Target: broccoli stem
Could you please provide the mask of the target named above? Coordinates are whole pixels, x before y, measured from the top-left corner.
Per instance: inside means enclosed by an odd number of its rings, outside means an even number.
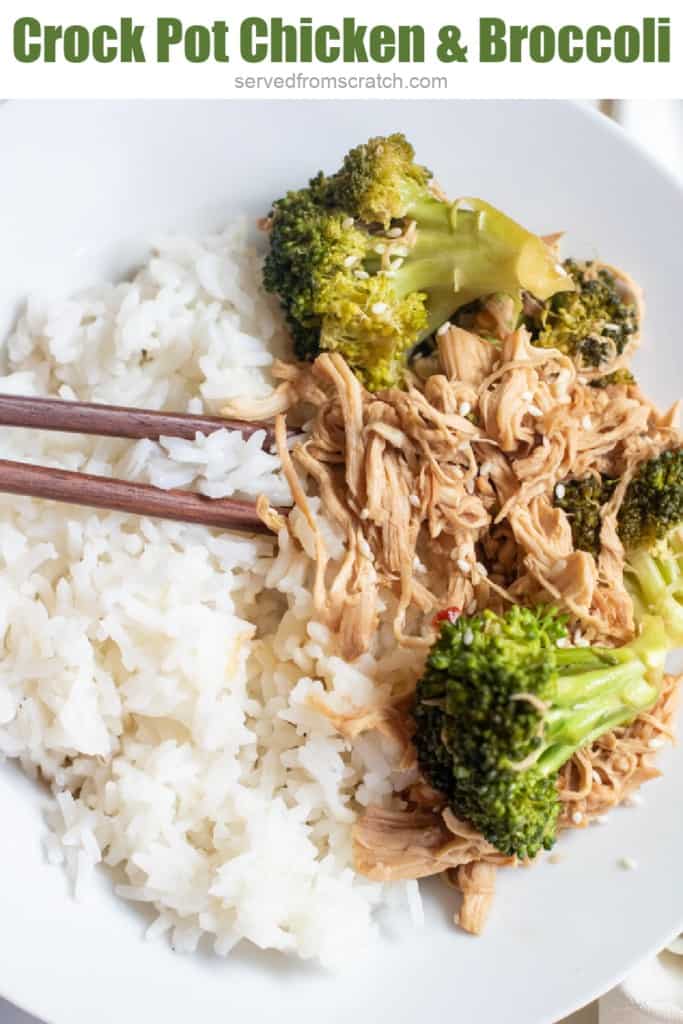
[[[427,295],[428,322],[418,341],[426,337],[455,313],[457,309],[484,295],[500,292],[516,296],[527,281],[533,280],[538,288],[548,287],[547,253],[538,239],[529,236],[505,215],[479,200],[468,200],[466,206],[426,197],[412,203],[409,214],[419,225],[415,244],[402,265],[393,275],[396,294],[401,298],[415,292]]]
[[[538,765],[542,773],[547,776],[557,771],[580,748],[588,746],[606,732],[630,721],[640,712],[652,706],[657,699],[658,688],[646,682],[642,666],[635,661],[632,665],[623,666],[608,678],[603,680],[599,697],[570,709],[551,711],[547,719],[546,741],[550,744],[539,757]]]
[[[575,648],[557,651],[558,672],[557,685],[552,707],[545,716],[543,745],[537,763],[540,771],[546,776],[555,772],[579,749],[589,745],[602,734],[633,719],[636,715],[652,706],[658,698],[666,647],[666,634],[659,619],[648,618],[639,637],[624,649],[587,649]]]
[[[652,548],[641,547],[629,552],[624,577],[626,585],[632,597],[637,615],[655,612],[664,620],[674,646],[683,643],[683,543],[680,531],[673,531],[665,544],[656,545]]]

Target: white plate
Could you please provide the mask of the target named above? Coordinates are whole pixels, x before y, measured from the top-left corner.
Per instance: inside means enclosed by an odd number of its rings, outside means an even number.
[[[320,167],[333,168],[346,148],[374,133],[404,130],[451,194],[480,194],[540,232],[568,228],[567,253],[604,258],[624,265],[645,285],[648,301],[647,337],[637,365],[644,384],[664,403],[678,397],[681,387],[680,309],[683,196],[674,183],[610,124],[575,106],[551,103],[350,102],[252,103],[11,103],[0,111],[0,337],[9,326],[20,299],[30,290],[66,290],[128,269],[143,255],[145,239],[172,228],[217,225],[238,206],[262,215],[270,201]],[[439,883],[424,887],[429,894],[425,930],[387,937],[364,962],[339,977],[272,954],[240,952],[229,959],[175,956],[165,945],[142,942],[143,915],[114,897],[105,874],[92,905],[74,905],[59,870],[45,865],[41,852],[41,792],[9,765],[0,766],[0,991],[9,998],[56,1024],[215,1021],[342,1022],[361,1011],[366,1020],[407,1024],[427,1018],[505,1024],[541,1024],[555,1020],[615,984],[634,963],[673,936],[683,921],[681,780],[683,748],[662,755],[665,778],[646,787],[644,807],[614,812],[607,824],[561,838],[562,863],[500,874],[499,891],[486,934],[476,940],[450,927],[454,895]],[[616,863],[623,854],[637,859],[639,870],[625,873]]]

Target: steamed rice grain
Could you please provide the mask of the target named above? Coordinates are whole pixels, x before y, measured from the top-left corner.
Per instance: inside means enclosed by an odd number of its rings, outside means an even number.
[[[334,655],[329,630],[310,621],[311,538],[304,520],[293,513],[304,552],[284,536],[276,554],[272,540],[227,534],[197,527],[0,495],[0,631],[5,651],[0,667],[0,751],[49,781],[55,796],[46,853],[51,864],[65,863],[78,895],[86,900],[88,875],[100,861],[124,874],[118,895],[157,908],[149,937],[168,936],[176,951],[194,951],[204,934],[224,956],[241,940],[333,964],[364,951],[373,934],[373,910],[385,898],[385,888],[352,873],[350,828],[360,804],[390,802],[398,779],[383,740],[366,736],[351,749],[309,701],[315,695],[340,712],[377,694],[375,674],[397,672],[396,655],[374,653],[351,667]],[[32,298],[7,344],[0,391],[214,414],[234,396],[269,394],[271,360],[286,349],[278,318],[260,289],[259,256],[247,242],[244,223],[204,240],[171,239],[161,244],[132,282],[99,286],[72,300],[47,303]],[[275,505],[291,502],[275,456],[261,450],[261,441],[222,430],[207,438],[131,442],[5,429],[0,437],[0,457],[192,489],[214,497],[266,495]],[[323,526],[332,559],[342,554],[342,540],[326,522]],[[402,901],[420,919],[418,887],[409,882]]]

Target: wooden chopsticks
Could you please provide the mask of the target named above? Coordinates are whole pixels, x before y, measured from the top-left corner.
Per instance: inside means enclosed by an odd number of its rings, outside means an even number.
[[[164,490],[150,485],[0,459],[0,491],[61,502],[199,524],[231,530],[251,532],[268,533],[268,529],[257,516],[254,504],[230,499],[212,499],[197,493],[180,490]]]
[[[266,431],[265,445],[273,442],[273,430],[271,424],[225,419],[219,417],[163,412],[133,408],[28,396],[0,395],[0,425],[133,439],[146,438],[156,440],[163,435],[194,440],[196,433],[209,434],[221,429],[238,430],[246,437],[261,429]]]
[[[180,490],[166,490],[150,485],[0,459],[0,492],[10,493],[62,502],[192,523],[249,533],[269,533],[268,529],[258,516],[253,503],[230,499],[212,499],[197,493]],[[273,430],[271,425],[188,414],[179,414],[27,396],[0,395],[0,425],[135,439],[146,438],[156,440],[164,435],[194,440],[196,433],[208,435],[219,429],[239,430],[246,437],[261,429],[266,432],[264,445],[272,444]]]

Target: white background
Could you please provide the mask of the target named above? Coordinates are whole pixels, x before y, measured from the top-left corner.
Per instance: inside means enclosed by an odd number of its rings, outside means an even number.
[[[657,98],[683,95],[680,56],[683,40],[683,16],[680,3],[662,0],[655,5],[639,0],[574,0],[570,6],[530,0],[459,3],[429,2],[416,5],[415,0],[329,1],[319,4],[274,0],[192,0],[142,0],[124,7],[112,0],[31,0],[3,0],[0,10],[0,95],[12,97],[210,97],[261,97],[265,94],[235,90],[234,77],[239,74],[270,76],[298,70],[296,65],[244,64],[240,59],[236,37],[232,39],[230,63],[188,64],[181,55],[165,66],[153,62],[155,17],[178,17],[186,24],[227,20],[236,35],[238,23],[247,16],[278,17],[297,24],[301,15],[313,15],[315,23],[340,23],[345,15],[369,24],[423,24],[427,33],[429,62],[418,65],[382,64],[306,64],[298,68],[308,74],[409,74],[447,75],[448,89],[419,90],[418,97],[542,98],[612,96]],[[545,64],[478,63],[478,18],[501,17],[509,24],[604,24],[611,27],[627,23],[640,25],[645,16],[671,17],[672,59],[670,64],[563,63],[558,60]],[[146,24],[147,64],[19,64],[12,57],[12,29],[16,18],[30,16],[51,24],[117,24],[122,13]],[[432,57],[439,26],[450,23],[458,24],[469,47],[468,64],[442,64]],[[376,89],[308,92],[271,89],[269,96],[316,98],[378,96]]]

